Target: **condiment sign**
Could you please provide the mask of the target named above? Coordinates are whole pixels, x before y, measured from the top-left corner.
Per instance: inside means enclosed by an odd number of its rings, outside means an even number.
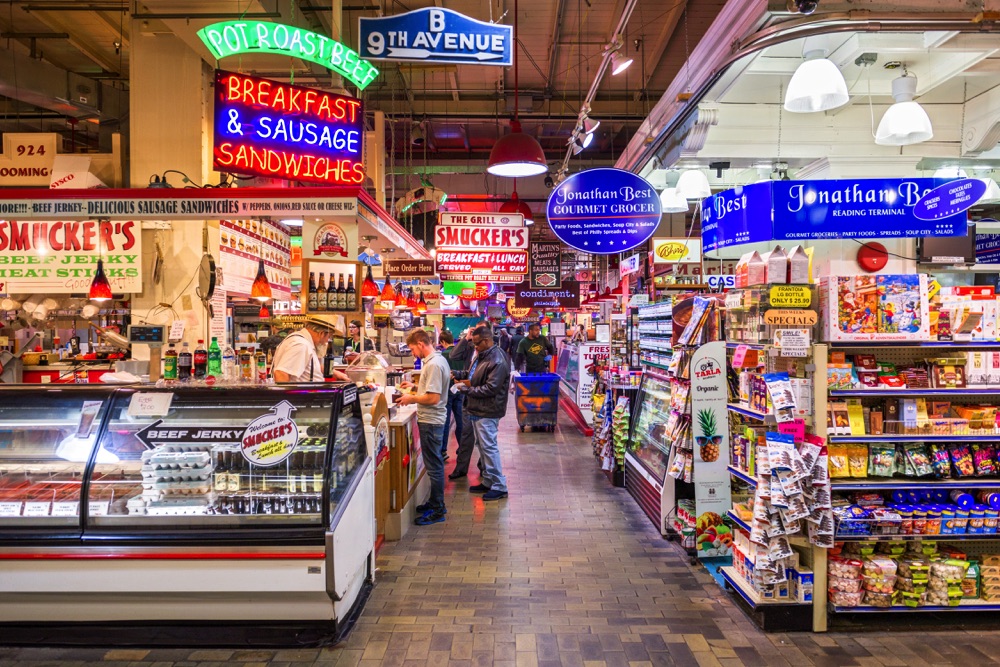
[[[764,317],[765,323],[769,325],[792,326],[812,326],[816,324],[818,318],[817,313],[813,310],[772,309],[765,312]]]
[[[383,266],[384,270],[394,277],[432,277],[436,276],[434,260],[388,260],[383,262]]]
[[[527,281],[514,287],[514,304],[515,308],[536,309],[558,308],[573,309],[580,307],[580,284],[575,281],[564,281],[561,287],[556,289],[540,288],[532,288]]]
[[[561,266],[562,244],[557,242],[536,242],[530,244],[530,273],[529,280],[531,288],[552,288],[561,286]]]
[[[363,91],[378,75],[379,71],[350,48],[321,34],[293,26],[277,23],[249,20],[216,22],[198,31],[197,35],[216,59],[237,55],[266,53],[289,56],[318,64],[343,76]]]
[[[468,251],[443,251],[439,249],[436,258],[436,268],[442,280],[453,281],[477,281],[510,284],[520,283],[527,273],[527,252],[523,250],[497,251],[493,250],[480,252]]]
[[[496,228],[471,225],[439,225],[435,228],[435,247],[439,250],[443,248],[449,249],[456,248],[470,249],[487,248],[527,249],[529,241],[529,230],[525,228]]]
[[[393,16],[373,18],[363,17],[359,18],[360,52],[363,57],[384,60],[437,63],[505,66],[511,65],[513,50],[513,28],[509,26],[472,19],[452,10],[441,8],[424,8]]]
[[[654,238],[652,242],[653,246],[652,250],[653,264],[671,264],[675,263],[684,264],[701,263],[701,238]]]
[[[630,172],[612,168],[600,168],[580,172],[571,176],[556,187],[550,195],[547,205],[547,218],[551,228],[558,238],[572,248],[594,254],[612,254],[626,251],[644,243],[650,238],[659,224],[661,216],[660,198],[654,188],[645,180]]]
[[[272,412],[257,418],[248,425],[241,439],[241,450],[244,457],[251,464],[264,467],[277,465],[289,457],[298,444],[299,434],[297,426],[290,416],[296,409],[290,402],[283,401],[271,408]]]
[[[770,288],[769,298],[769,302],[772,307],[781,308],[808,308],[811,304],[812,289],[808,286],[802,285],[775,285]]]
[[[62,221],[42,222],[24,222],[16,220],[0,220],[0,280],[5,280],[7,293],[42,293],[63,294],[85,292],[89,289],[98,260],[103,258],[104,269],[114,293],[137,293],[142,291],[141,268],[142,260],[141,231],[138,223],[131,221],[118,222],[104,221],[66,222]]]
[[[364,117],[361,100],[279,82],[220,70],[216,72],[214,126],[214,166],[225,171],[336,185],[357,185],[364,182],[363,155]]]

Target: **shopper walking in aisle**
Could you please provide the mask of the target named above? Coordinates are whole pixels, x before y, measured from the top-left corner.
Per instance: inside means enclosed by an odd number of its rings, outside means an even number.
[[[501,350],[510,357],[514,351],[511,348],[511,337],[507,329],[508,328],[500,328],[497,343]]]
[[[276,348],[272,363],[272,377],[277,383],[298,382],[324,382],[323,365],[316,350],[329,344],[333,331],[332,327],[324,322],[316,320],[308,320],[302,329],[288,335]],[[341,371],[333,370],[333,378],[343,381],[351,381],[350,377]]]
[[[464,393],[458,393],[457,399],[462,406],[461,433],[456,422],[456,439],[458,443],[455,466],[447,478],[454,480],[466,477],[475,446],[475,432],[471,420],[471,416],[467,409],[467,401]],[[450,357],[461,354],[460,348],[467,351],[467,356],[461,369],[453,369],[452,378],[458,373],[468,373],[477,357],[477,353],[472,343],[473,327],[464,332],[462,339],[456,346]],[[481,457],[476,462],[481,474],[484,469],[484,462]],[[476,326],[489,326],[488,323]]]
[[[511,337],[510,352],[510,358],[515,358],[521,341],[524,339],[524,330],[523,326],[518,326]]]
[[[529,325],[527,337],[521,341],[516,352],[514,366],[519,370],[523,367],[525,373],[545,373],[549,371],[551,358],[555,353],[554,347],[547,337],[541,335],[541,327],[537,322]]]
[[[447,399],[450,382],[450,369],[447,362],[435,349],[430,335],[424,329],[416,329],[409,334],[406,341],[414,357],[423,361],[416,394],[401,395],[398,400],[399,405],[417,404],[417,419],[424,465],[431,483],[430,499],[416,508],[420,515],[414,522],[418,525],[428,525],[444,521],[447,512],[444,500],[444,463],[441,450],[441,442],[447,407]],[[413,387],[412,383],[404,382],[400,386],[403,390]]]
[[[480,483],[469,487],[470,492],[484,494],[483,498],[488,501],[499,500],[508,496],[506,480],[503,474],[497,438],[499,419],[506,414],[510,381],[510,367],[506,354],[495,345],[489,327],[481,326],[473,330],[472,341],[478,354],[469,371],[455,374],[458,384],[458,390],[466,394],[465,409],[470,416],[480,457],[485,467]]]
[[[443,358],[447,361],[451,370],[464,371],[473,353],[471,342],[463,337],[457,345],[454,342],[454,337],[450,330],[444,329],[440,334],[439,339],[442,345],[441,353]],[[460,443],[463,435],[463,410],[464,396],[457,392],[449,392],[447,400],[447,407],[444,428],[442,438],[442,453],[444,462],[449,459],[448,450],[452,418],[455,422],[456,443]]]

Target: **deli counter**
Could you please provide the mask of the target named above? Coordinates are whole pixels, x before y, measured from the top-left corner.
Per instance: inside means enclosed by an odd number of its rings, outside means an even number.
[[[90,634],[95,624],[121,631],[121,627],[141,625],[144,641],[158,643],[149,626],[167,626],[167,633],[197,642],[197,633],[207,633],[213,642],[265,643],[289,629],[300,643],[313,636],[318,644],[341,636],[366,599],[374,574],[374,468],[366,445],[360,401],[353,383],[318,385],[281,385],[247,388],[182,388],[70,386],[48,387],[0,387],[0,616],[0,641],[25,642],[58,624],[60,637],[75,627]],[[196,634],[178,633],[185,626]]]

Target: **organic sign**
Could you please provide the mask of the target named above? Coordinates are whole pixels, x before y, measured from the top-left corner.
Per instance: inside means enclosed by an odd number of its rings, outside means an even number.
[[[530,276],[529,280],[531,288],[552,288],[561,286],[561,266],[562,244],[557,242],[532,242],[530,246]]]
[[[289,457],[298,444],[299,436],[297,424],[289,417],[296,408],[285,400],[271,408],[272,412],[258,417],[248,425],[241,438],[241,450],[244,457],[251,464],[264,467],[277,465]]]
[[[727,382],[724,343],[717,341],[702,346],[695,351],[691,363],[692,428],[697,446],[694,459],[695,499],[697,553],[700,558],[729,555],[732,545],[732,535],[721,519],[732,505],[730,483],[727,467],[730,458],[727,398]]]
[[[811,298],[812,292],[810,286],[800,285],[775,285],[770,288],[769,297],[769,302],[772,307],[785,308],[805,308],[811,306]]]
[[[518,308],[527,308],[542,309],[559,308],[574,309],[580,306],[580,284],[576,281],[564,281],[560,288],[532,288],[529,282],[524,282],[514,287],[514,305]]]
[[[217,60],[234,55],[267,53],[287,56],[313,62],[344,76],[362,91],[380,74],[377,69],[344,44],[312,31],[284,24],[249,20],[212,23],[196,33]]]
[[[363,155],[364,117],[361,100],[279,82],[220,70],[216,72],[214,128],[214,166],[220,170],[336,185],[357,185],[364,182]]]
[[[378,18],[363,17],[359,18],[360,54],[367,58],[385,60],[504,66],[511,66],[513,50],[513,30],[511,26],[475,20],[451,10],[442,8],[422,8],[398,15]]]
[[[70,222],[58,221],[46,222],[36,221],[0,220],[0,280],[6,280],[5,292],[13,293],[63,294],[85,292],[89,289],[97,263],[101,258],[113,293],[136,293],[142,291],[141,269],[142,255],[140,226],[131,220],[122,222],[100,221]]]
[[[547,205],[547,218],[551,228],[558,238],[572,248],[594,254],[612,254],[626,251],[644,243],[652,236],[661,219],[661,206],[658,194],[648,182],[631,172],[612,168],[597,168],[574,174],[557,186],[550,194]]]

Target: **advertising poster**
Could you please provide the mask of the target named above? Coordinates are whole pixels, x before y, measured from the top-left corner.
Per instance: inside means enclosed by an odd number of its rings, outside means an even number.
[[[698,557],[703,558],[730,555],[732,546],[732,533],[723,523],[723,517],[732,506],[730,479],[727,467],[729,459],[729,432],[728,423],[725,342],[717,341],[702,346],[695,351],[691,363],[692,427],[696,444],[694,456],[694,477],[696,512],[696,536]]]
[[[229,293],[248,297],[258,270],[258,259],[263,258],[274,300],[289,300],[291,296],[291,255],[289,235],[281,226],[265,220],[222,220],[220,224],[220,265],[223,276],[222,288]]]
[[[557,288],[561,286],[561,266],[562,244],[557,242],[533,242],[530,246],[530,288]]]

